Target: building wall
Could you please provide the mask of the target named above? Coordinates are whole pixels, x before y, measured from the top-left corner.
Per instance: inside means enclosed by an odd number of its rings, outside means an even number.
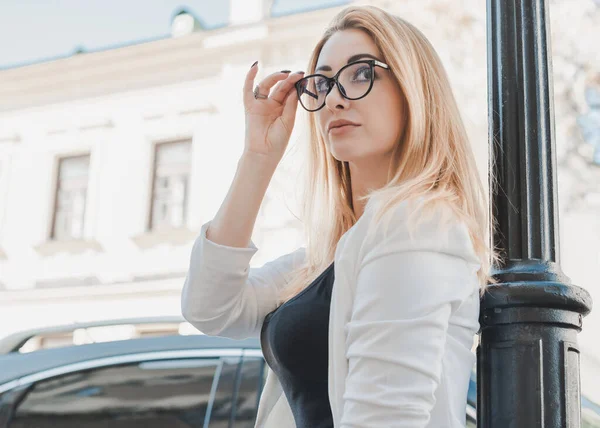
[[[312,26],[324,27],[336,8],[180,37],[4,71],[0,86],[0,283],[5,290],[0,294],[0,336],[16,329],[76,321],[144,315],[179,314],[179,295],[189,262],[192,245],[202,225],[213,217],[227,192],[244,145],[243,108],[240,92],[246,72],[255,60],[260,60],[260,78],[283,67],[303,70],[313,42],[310,37],[301,37],[290,29],[301,26],[314,33]],[[158,234],[147,231],[151,197],[154,143],[188,138],[192,140],[190,194],[185,228]],[[277,171],[264,202],[253,238],[259,250],[251,262],[254,267],[302,245],[299,224],[294,217],[294,193],[284,189],[296,181],[299,164],[295,152],[302,136],[299,129],[293,135],[289,154]],[[85,219],[85,238],[82,242],[55,243],[50,238],[59,157],[90,153],[89,181]]]

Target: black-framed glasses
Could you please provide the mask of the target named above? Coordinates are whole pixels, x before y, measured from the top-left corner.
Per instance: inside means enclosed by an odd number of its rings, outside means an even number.
[[[331,78],[321,74],[315,74],[307,76],[297,82],[295,86],[297,90],[299,100],[304,109],[310,112],[320,110],[325,104],[326,97],[336,84],[341,95],[345,98],[351,100],[357,100],[363,98],[371,91],[375,77],[374,67],[377,66],[385,69],[389,69],[388,65],[377,60],[370,59],[368,60],[361,60],[348,64],[343,67]]]

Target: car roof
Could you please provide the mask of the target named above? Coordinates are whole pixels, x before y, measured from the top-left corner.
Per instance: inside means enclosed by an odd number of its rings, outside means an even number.
[[[0,355],[9,353],[17,350],[33,337],[42,335],[66,333],[85,328],[115,326],[129,324],[148,324],[171,323],[176,323],[187,322],[182,316],[162,316],[123,318],[72,323],[68,324],[36,328],[19,331],[0,339]]]
[[[203,335],[189,335],[183,336],[174,335],[170,336],[140,338],[109,342],[96,343],[41,350],[29,353],[16,353],[0,356],[0,385],[28,375],[68,365],[96,359],[143,353],[183,350],[238,349],[260,349],[260,341],[256,338],[239,340]]]

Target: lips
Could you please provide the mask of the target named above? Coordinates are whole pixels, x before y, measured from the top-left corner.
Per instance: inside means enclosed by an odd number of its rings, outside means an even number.
[[[339,119],[341,120],[336,120],[329,123],[328,128],[327,127],[328,132],[334,129],[346,126],[355,126],[353,127],[360,126],[360,125],[350,121]]]

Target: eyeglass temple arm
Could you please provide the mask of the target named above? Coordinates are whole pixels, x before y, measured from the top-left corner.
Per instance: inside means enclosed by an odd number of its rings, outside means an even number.
[[[386,64],[377,60],[373,60],[374,65],[387,69],[389,69],[389,66]]]

